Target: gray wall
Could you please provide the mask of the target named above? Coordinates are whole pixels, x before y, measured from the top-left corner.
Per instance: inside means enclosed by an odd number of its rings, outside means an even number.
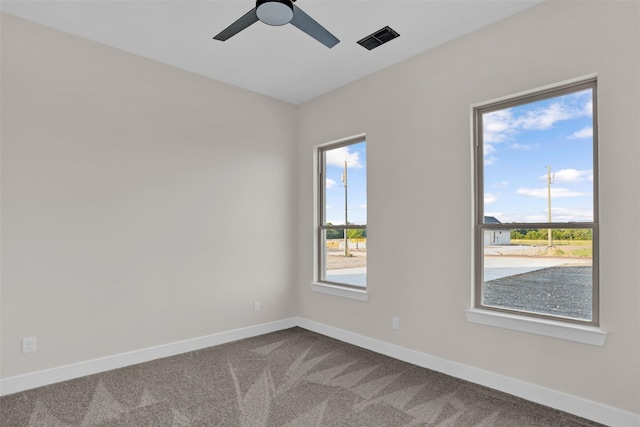
[[[640,371],[639,240],[636,233],[639,225],[640,95],[639,27],[640,2],[547,2],[311,101],[298,108],[299,140],[298,161],[302,167],[299,176],[299,316],[456,362],[640,414]],[[472,157],[470,135],[470,105],[581,76],[598,73],[600,110],[601,316],[603,329],[610,333],[604,348],[466,322],[464,309],[470,307],[471,291]],[[309,287],[312,277],[313,202],[312,146],[363,132],[367,132],[368,192],[368,303],[313,292]],[[397,246],[398,233],[409,227],[413,238]],[[401,330],[391,329],[391,316],[400,316]]]
[[[296,312],[292,286],[295,273],[293,225],[296,221],[294,207],[294,106],[3,14],[2,21],[2,262],[1,350],[2,378],[291,317]],[[36,335],[38,352],[21,356],[20,338]],[[262,312],[253,314],[254,300],[262,301]]]

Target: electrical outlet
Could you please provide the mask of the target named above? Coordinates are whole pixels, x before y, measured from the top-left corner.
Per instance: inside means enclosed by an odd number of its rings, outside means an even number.
[[[396,330],[397,330],[400,328],[400,324],[399,317],[394,317],[396,316],[392,317],[392,328]]]
[[[23,354],[35,352],[36,350],[36,339],[37,338],[33,337],[22,338],[22,352]]]
[[[261,308],[261,302],[259,301],[255,301],[254,304],[254,312],[260,312]]]

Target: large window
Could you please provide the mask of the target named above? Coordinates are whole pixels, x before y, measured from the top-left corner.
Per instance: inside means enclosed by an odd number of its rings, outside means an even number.
[[[318,280],[322,282],[360,289],[366,289],[367,236],[366,145],[364,138],[359,138],[318,148],[319,221],[318,226]]]
[[[598,205],[596,80],[592,79],[562,86],[474,108],[474,132],[476,154],[475,273],[475,307],[479,308],[598,326]]]

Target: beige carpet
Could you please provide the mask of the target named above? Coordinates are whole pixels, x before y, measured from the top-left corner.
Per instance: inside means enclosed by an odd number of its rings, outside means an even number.
[[[596,424],[574,416],[384,356],[298,328],[293,328],[236,342],[5,396],[0,399],[0,425],[4,427],[133,426],[137,427],[268,426],[304,427],[325,426],[482,426],[596,426]]]

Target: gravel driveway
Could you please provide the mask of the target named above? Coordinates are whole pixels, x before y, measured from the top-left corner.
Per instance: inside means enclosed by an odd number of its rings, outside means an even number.
[[[591,320],[592,294],[592,266],[578,266],[565,265],[541,269],[539,270],[493,280],[484,283],[484,305],[508,308],[544,314],[563,316],[585,320]]]

